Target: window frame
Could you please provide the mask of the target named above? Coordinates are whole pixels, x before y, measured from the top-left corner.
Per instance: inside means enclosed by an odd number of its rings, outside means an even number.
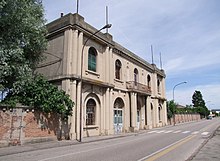
[[[88,126],[97,124],[96,123],[96,103],[94,99],[90,98],[87,102],[86,107],[86,125]]]
[[[88,51],[88,70],[91,71],[96,72],[97,70],[97,51],[94,47],[90,47]]]
[[[121,74],[122,64],[120,60],[118,58],[115,62],[115,78],[119,80],[121,80]]]

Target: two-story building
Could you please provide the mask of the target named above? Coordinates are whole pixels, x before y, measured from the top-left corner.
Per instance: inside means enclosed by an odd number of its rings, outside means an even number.
[[[49,80],[67,93],[75,103],[73,110],[73,114],[69,120],[70,129],[69,134],[71,139],[81,139],[81,137],[85,137],[99,135],[107,135],[153,128],[167,125],[167,115],[165,89],[165,74],[163,70],[157,68],[155,64],[150,64],[114,41],[111,34],[99,32],[91,37],[98,30],[85,22],[83,17],[78,14],[68,14],[48,24],[47,27],[49,32],[48,37],[49,44],[45,55],[47,59],[39,65],[38,71],[46,76]]]

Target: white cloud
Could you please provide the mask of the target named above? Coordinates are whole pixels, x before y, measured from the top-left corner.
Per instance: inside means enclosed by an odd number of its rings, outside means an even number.
[[[176,88],[174,92],[175,98],[174,97],[175,101],[176,102],[182,105],[188,105],[192,104],[192,96],[195,91],[196,90],[201,91],[201,92],[203,96],[204,101],[207,102],[206,105],[207,107],[212,109],[215,108],[219,108],[220,110],[220,98],[219,94],[220,88],[220,84],[208,84],[206,85],[200,85],[193,87],[186,88],[186,85],[183,89],[183,86],[181,87]],[[173,90],[169,90],[168,92],[167,90],[167,98],[168,100],[172,100],[173,98]]]
[[[86,19],[84,20],[97,28],[102,27],[105,23],[105,7],[109,6],[109,22],[113,24],[112,28],[109,31],[115,41],[119,43],[123,46],[151,63],[150,45],[154,46],[154,61],[159,67],[159,53],[162,53],[163,66],[167,75],[168,99],[172,98],[172,85],[174,81],[188,81],[194,83],[187,83],[187,88],[182,89],[182,85],[175,90],[177,101],[183,104],[191,104],[191,96],[196,89],[200,89],[204,95],[205,99],[210,101],[216,105],[220,104],[217,91],[219,91],[220,73],[220,21],[218,20],[220,16],[219,8],[220,2],[216,0],[209,1],[207,0],[140,0],[136,1],[132,0],[122,0],[118,1],[114,0],[79,0],[80,4],[79,9],[79,13]],[[76,1],[68,0],[57,1],[49,0],[43,0],[46,9],[47,19],[50,21],[59,17],[61,12],[67,13],[76,11]],[[204,86],[199,86],[199,84],[207,84]]]

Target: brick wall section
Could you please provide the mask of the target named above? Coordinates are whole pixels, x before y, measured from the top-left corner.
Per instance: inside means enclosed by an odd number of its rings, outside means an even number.
[[[56,136],[56,135],[59,130],[59,118],[55,116],[52,117],[50,114],[44,114],[40,112],[35,111],[34,113],[32,112],[27,113],[24,117],[25,127],[24,129],[25,137],[41,137]]]
[[[195,121],[199,121],[201,119],[199,114],[175,114],[175,124],[183,123],[186,122]],[[169,120],[168,121],[169,124],[174,124],[174,118],[172,118]]]
[[[8,139],[7,136],[9,136],[9,130],[11,126],[10,119],[10,114],[6,113],[7,112],[0,111],[0,140],[4,140]]]
[[[60,126],[60,122],[59,117],[55,114],[51,115],[49,114],[45,114],[35,110],[35,111],[31,112],[27,112],[28,107],[17,107],[13,109],[12,109],[5,107],[0,107],[0,147],[11,145],[19,145],[25,143],[29,143],[36,142],[53,140],[59,138],[60,138],[60,132],[61,134]],[[66,129],[62,129],[63,132]]]

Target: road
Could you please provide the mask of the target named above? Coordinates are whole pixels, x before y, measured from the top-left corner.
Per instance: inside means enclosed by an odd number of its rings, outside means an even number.
[[[212,133],[220,124],[220,119],[214,119],[210,120],[206,120],[179,125],[175,126],[171,126],[149,130],[143,132],[136,135],[131,135],[124,137],[94,142],[58,147],[47,149],[43,149],[15,154],[3,156],[0,157],[0,161],[88,161],[86,160],[93,161],[151,161],[155,160],[160,161],[184,161],[188,159],[202,144]]]

